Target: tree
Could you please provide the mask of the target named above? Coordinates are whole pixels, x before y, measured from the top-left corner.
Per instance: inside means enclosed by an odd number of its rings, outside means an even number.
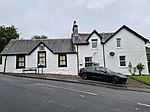
[[[16,31],[19,30],[12,25],[7,27],[3,25],[4,26],[0,26],[0,52],[2,52],[2,51],[5,47],[10,41],[11,39],[15,39],[19,38],[19,33]],[[1,62],[1,55],[0,57],[0,64]]]
[[[144,65],[142,63],[138,63],[140,64],[137,64],[136,68],[138,69],[139,73],[139,75],[142,75],[142,73],[141,73],[144,68]]]
[[[12,25],[7,27],[3,25],[4,26],[0,26],[0,53],[4,48],[8,43],[9,43],[11,39],[15,39],[19,38],[19,33],[16,31],[19,30]]]

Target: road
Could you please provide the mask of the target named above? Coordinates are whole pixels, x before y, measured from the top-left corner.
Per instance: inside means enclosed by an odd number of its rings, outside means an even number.
[[[34,79],[18,77],[8,76],[4,75],[0,75],[0,112],[150,112],[150,93],[122,90],[95,86],[80,84],[61,82],[46,80]]]

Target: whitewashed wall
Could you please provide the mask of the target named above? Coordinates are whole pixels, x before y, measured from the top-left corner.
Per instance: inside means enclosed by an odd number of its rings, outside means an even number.
[[[128,70],[128,65],[130,61],[134,68],[137,64],[141,62],[143,65],[144,63],[145,68],[142,72],[145,74],[148,74],[148,70],[147,59],[146,55],[145,42],[138,37],[136,37],[136,36],[125,29],[123,29],[119,32],[111,39],[105,44],[105,49],[106,63],[106,67],[107,67],[113,70],[128,74],[130,74]],[[126,67],[120,67],[119,64],[119,56],[121,55],[126,55]],[[121,48],[117,48],[116,45],[116,38],[121,36],[122,42],[123,47]],[[111,56],[108,54],[112,51],[115,52],[115,56]]]
[[[102,51],[103,47],[102,47],[100,38],[94,33],[89,39],[90,44],[88,45],[80,45],[78,46],[79,60],[79,65],[80,63],[79,68],[81,68],[85,67],[85,57],[92,57],[92,62],[95,62],[100,64],[100,66],[103,66],[104,65],[103,60],[103,52]],[[92,49],[92,45],[91,40],[93,39],[97,39],[98,41],[98,47],[94,49]]]
[[[0,64],[0,72],[3,72],[3,66],[4,65]]]
[[[45,51],[46,49],[46,55],[47,55],[46,57],[47,67],[42,70],[44,71],[42,72],[47,73],[64,74],[77,75],[77,58],[76,54],[67,54],[67,67],[58,67],[58,55],[56,54],[54,54],[46,48]],[[15,73],[22,73],[22,69],[16,69],[16,56],[9,56],[7,57],[6,68],[6,72]],[[38,60],[37,59],[39,48],[35,49],[31,54],[32,55],[26,55],[25,58],[26,61],[25,64],[26,67],[37,67]],[[4,64],[4,56],[3,58],[3,66]],[[40,71],[41,74],[41,69],[39,69]]]
[[[7,56],[6,65],[5,72],[14,73],[20,73],[23,71],[20,69],[16,69],[16,56]],[[2,69],[3,67],[2,72],[4,71],[4,65],[5,61],[4,63],[6,56],[3,56],[2,59],[2,67],[3,65]]]

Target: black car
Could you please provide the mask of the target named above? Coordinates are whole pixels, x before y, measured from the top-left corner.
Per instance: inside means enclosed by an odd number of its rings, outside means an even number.
[[[97,78],[102,80],[111,82],[115,84],[116,83],[126,83],[127,79],[127,76],[121,73],[114,72],[111,70],[110,70],[107,68],[99,66],[91,66],[89,67],[81,68],[79,74],[79,75],[82,79],[86,80],[87,79],[94,78],[98,79]]]

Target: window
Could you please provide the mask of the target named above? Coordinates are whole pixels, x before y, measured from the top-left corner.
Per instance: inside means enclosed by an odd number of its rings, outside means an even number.
[[[59,54],[58,57],[58,66],[61,67],[67,67],[67,58],[66,54]]]
[[[85,57],[85,67],[92,66],[92,57]]]
[[[92,48],[97,48],[97,39],[92,39]]]
[[[16,68],[25,68],[25,55],[17,55],[16,60]]]
[[[116,38],[117,48],[123,47],[121,45],[121,38]]]
[[[119,57],[120,61],[120,66],[126,66],[126,56],[121,56]]]
[[[46,51],[38,51],[38,67],[46,67]]]

